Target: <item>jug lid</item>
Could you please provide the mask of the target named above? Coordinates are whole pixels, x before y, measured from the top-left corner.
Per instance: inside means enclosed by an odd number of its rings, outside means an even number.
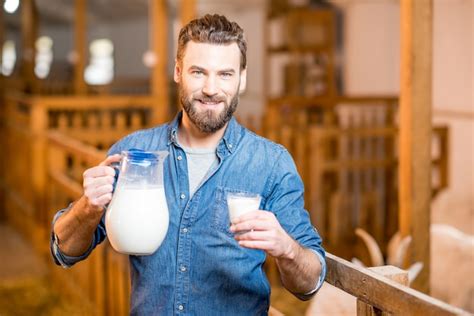
[[[132,161],[137,162],[141,162],[147,160],[155,160],[159,158],[156,154],[152,152],[146,151],[140,149],[132,148],[127,151],[127,158]]]
[[[132,148],[126,151],[122,151],[122,155],[126,156],[130,162],[139,164],[144,162],[148,162],[155,161],[162,162],[169,154],[168,152],[164,151],[148,151],[140,149],[134,148]]]

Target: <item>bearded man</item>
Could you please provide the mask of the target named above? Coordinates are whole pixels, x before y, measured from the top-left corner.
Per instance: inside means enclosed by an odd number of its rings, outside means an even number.
[[[112,198],[115,170],[109,165],[120,160],[120,152],[135,148],[150,151],[166,151],[170,153],[164,164],[164,185],[170,217],[167,234],[160,248],[150,256],[130,256],[131,276],[131,315],[266,315],[269,308],[270,287],[263,268],[266,256],[274,257],[283,285],[301,299],[309,299],[319,288],[324,280],[326,263],[320,236],[310,222],[308,212],[304,209],[303,184],[290,155],[284,147],[258,136],[241,126],[233,116],[239,101],[239,94],[245,90],[247,74],[246,45],[243,31],[239,25],[220,15],[207,15],[188,23],[180,32],[173,80],[179,85],[179,95],[182,108],[173,121],[150,129],[138,131],[120,140],[110,148],[107,158],[99,165],[84,171],[84,195],[67,208],[59,211],[53,219],[51,250],[56,263],[68,267],[88,257],[94,248],[105,239],[104,211]],[[257,194],[261,197],[260,207],[230,221],[226,195],[230,193]]]

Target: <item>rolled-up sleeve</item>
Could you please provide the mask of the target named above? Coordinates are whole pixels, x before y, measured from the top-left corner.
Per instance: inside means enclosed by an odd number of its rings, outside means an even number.
[[[71,204],[68,208],[60,210],[55,215],[52,222],[51,234],[50,239],[50,249],[54,262],[64,268],[69,268],[76,263],[85,259],[90,255],[94,248],[104,240],[106,236],[104,220],[103,217],[101,221],[94,234],[93,239],[91,244],[84,254],[77,256],[69,256],[65,254],[60,250],[59,245],[59,241],[57,237],[54,233],[54,229],[53,228],[55,223],[58,219],[64,212],[68,211],[71,206]]]
[[[294,294],[301,299],[307,299],[316,293],[323,284],[327,272],[325,257],[325,251],[322,245],[322,239],[317,230],[311,222],[308,211],[304,207],[304,185],[298,173],[293,160],[285,148],[281,153],[272,173],[272,183],[265,209],[272,210],[286,232],[302,246],[313,251],[316,255],[321,265],[321,273],[317,283],[312,291],[304,294]]]

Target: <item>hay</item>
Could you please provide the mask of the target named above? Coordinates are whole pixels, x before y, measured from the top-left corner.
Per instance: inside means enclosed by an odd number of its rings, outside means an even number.
[[[35,315],[49,315],[53,316],[66,315],[91,315],[92,313],[84,308],[84,306],[75,306],[65,301],[56,293],[52,290],[45,279],[32,278],[26,279],[13,279],[0,281],[0,316]]]

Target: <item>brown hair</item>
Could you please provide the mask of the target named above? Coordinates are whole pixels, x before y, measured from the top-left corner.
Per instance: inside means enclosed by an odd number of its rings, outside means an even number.
[[[199,43],[222,44],[230,44],[234,42],[237,44],[241,53],[241,59],[240,66],[241,70],[245,69],[247,64],[246,57],[247,44],[244,35],[243,29],[235,22],[231,22],[224,16],[216,14],[208,14],[202,17],[191,21],[181,29],[178,40],[177,57],[177,61],[181,64],[186,44],[190,41],[193,41]]]

